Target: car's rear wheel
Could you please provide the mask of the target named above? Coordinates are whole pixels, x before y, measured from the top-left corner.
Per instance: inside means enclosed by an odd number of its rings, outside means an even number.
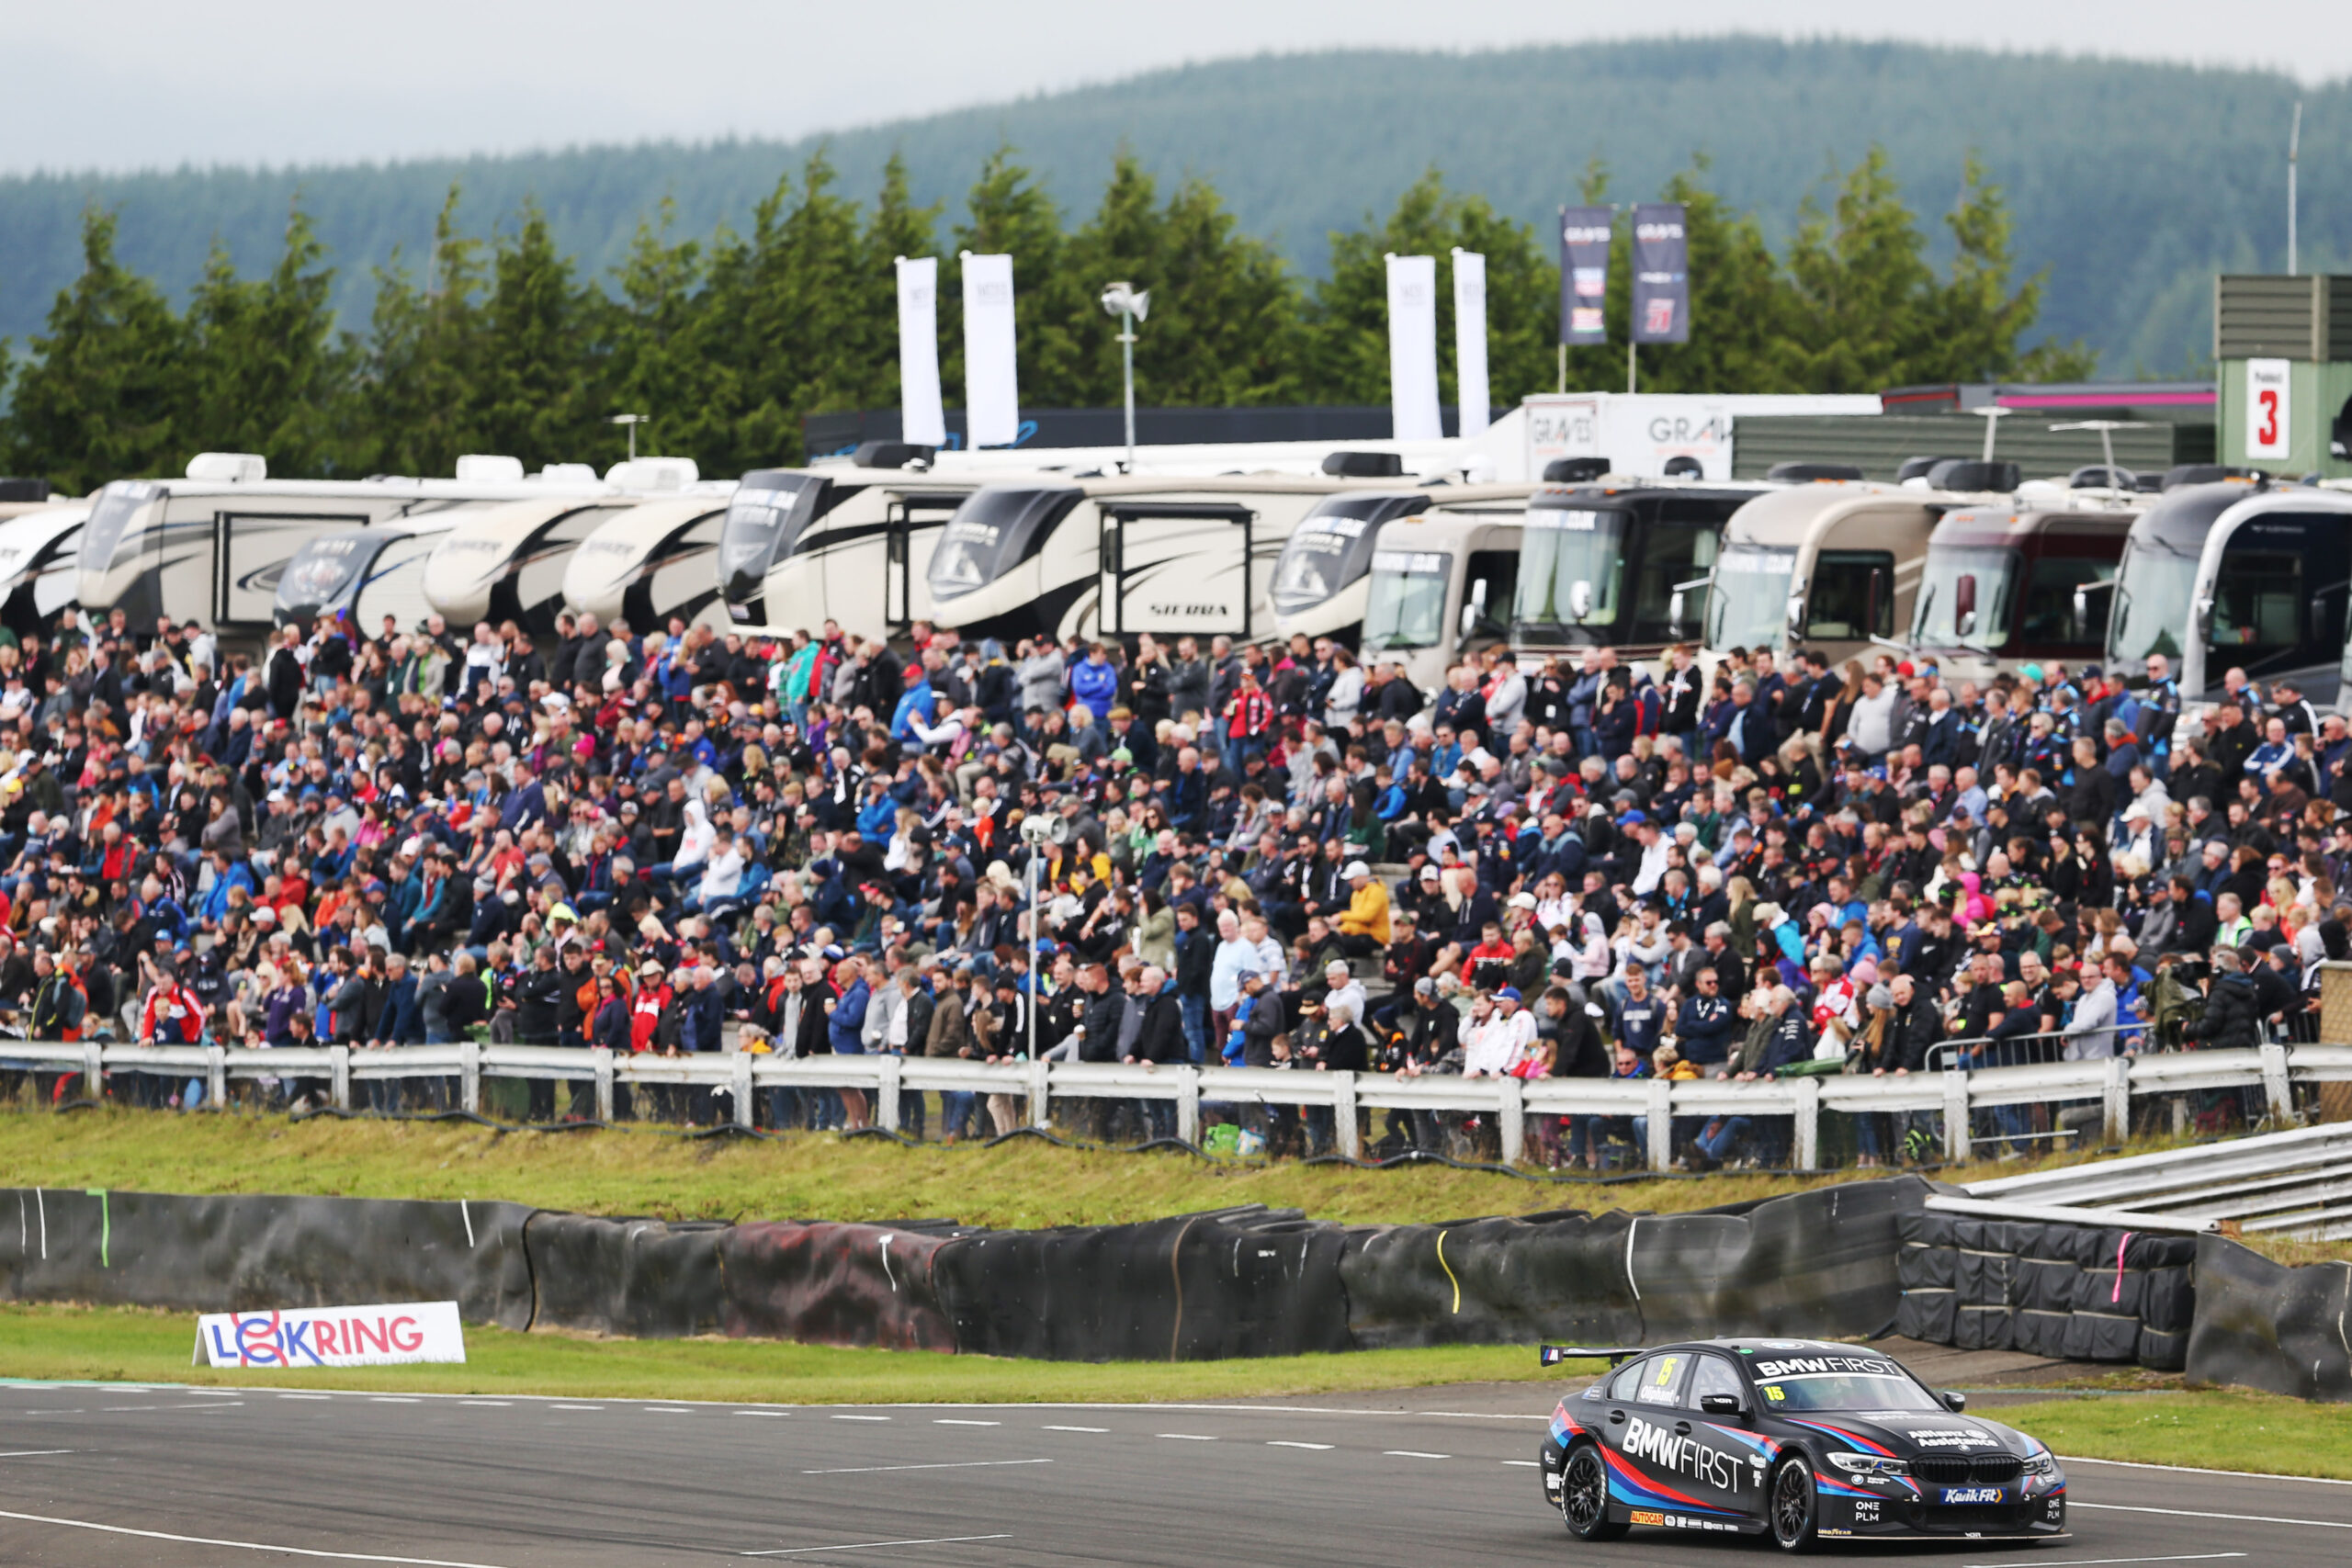
[[[1818,1542],[1818,1497],[1814,1475],[1804,1458],[1792,1457],[1775,1472],[1770,1495],[1770,1522],[1773,1541],[1785,1551],[1803,1552],[1812,1551]]]
[[[1586,1541],[1606,1541],[1623,1537],[1629,1528],[1625,1523],[1609,1521],[1607,1506],[1608,1495],[1606,1465],[1596,1445],[1588,1441],[1580,1443],[1568,1455],[1562,1475],[1560,1506],[1568,1532]]]

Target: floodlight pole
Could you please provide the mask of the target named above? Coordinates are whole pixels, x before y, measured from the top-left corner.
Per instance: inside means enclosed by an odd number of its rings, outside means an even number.
[[[628,459],[633,462],[636,456],[636,430],[639,424],[647,422],[649,416],[643,413],[623,413],[607,417],[606,422],[626,426],[628,430]]]
[[[1028,889],[1027,946],[1028,950],[1028,992],[1025,1008],[1027,1031],[1027,1058],[1033,1062],[1036,1059],[1036,1038],[1037,1010],[1040,1001],[1040,981],[1037,969],[1038,883],[1039,846],[1032,844],[1025,869]]]
[[[2297,189],[2300,130],[2302,104],[2299,101],[2295,104],[2290,130],[2288,177],[2288,272],[2291,276],[2298,273],[2298,236]]]

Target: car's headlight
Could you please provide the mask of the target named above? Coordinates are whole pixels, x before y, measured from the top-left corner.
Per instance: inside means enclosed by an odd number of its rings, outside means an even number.
[[[1850,1474],[1902,1475],[1908,1473],[1908,1463],[1904,1460],[1883,1456],[1844,1451],[1831,1451],[1825,1456],[1832,1465]]]
[[[2030,1476],[2049,1475],[2056,1470],[2056,1461],[2053,1454],[2044,1450],[2022,1460],[2022,1472]]]

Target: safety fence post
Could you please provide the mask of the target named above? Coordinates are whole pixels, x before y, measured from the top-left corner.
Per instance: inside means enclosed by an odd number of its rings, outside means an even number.
[[[2107,1059],[2103,1095],[2103,1142],[2109,1145],[2120,1145],[2128,1140],[2131,1057],[2117,1055]]]
[[[1946,1069],[1944,1076],[1944,1137],[1947,1159],[1955,1163],[1968,1160],[1971,1153],[1971,1133],[1967,1075],[1959,1069]]]
[[[733,1125],[748,1129],[753,1125],[752,1087],[752,1069],[753,1057],[751,1054],[739,1052],[730,1058],[730,1089]]]
[[[1042,1130],[1049,1127],[1050,1105],[1049,1076],[1051,1065],[1041,1057],[1028,1062],[1028,1125]]]
[[[2283,1043],[2268,1043],[2259,1046],[2260,1074],[2269,1117],[2275,1129],[2281,1130],[2295,1124],[2289,1066],[2289,1051]]]
[[[459,1043],[460,1061],[459,1067],[461,1107],[469,1114],[479,1114],[481,1110],[481,1046],[480,1042],[469,1039]]]
[[[1671,1170],[1672,1150],[1671,1080],[1659,1078],[1650,1080],[1647,1090],[1646,1135],[1648,1165],[1651,1170],[1663,1173]]]
[[[1197,1145],[1200,1135],[1200,1068],[1188,1064],[1178,1066],[1175,1073],[1178,1091],[1176,1100],[1176,1126],[1178,1138],[1185,1143]]]
[[[1503,1164],[1517,1165],[1523,1158],[1525,1128],[1524,1083],[1520,1077],[1507,1076],[1498,1080],[1501,1092],[1501,1106],[1499,1115],[1500,1151]]]
[[[351,1051],[348,1045],[331,1046],[332,1085],[333,1104],[338,1109],[347,1111],[352,1108]]]
[[[226,1048],[217,1043],[207,1047],[207,1073],[206,1105],[212,1109],[221,1109],[225,1104],[227,1094]]]
[[[607,1046],[592,1048],[592,1062],[594,1073],[596,1115],[600,1122],[611,1122],[615,1115],[615,1061],[613,1050]]]
[[[1352,1071],[1329,1074],[1333,1080],[1334,1101],[1333,1113],[1338,1149],[1340,1154],[1351,1160],[1361,1156],[1361,1142],[1358,1115],[1356,1076]]]
[[[104,1082],[103,1046],[99,1042],[93,1040],[84,1043],[85,1066],[85,1091],[88,1099],[97,1100],[104,1099]]]
[[[1793,1083],[1796,1099],[1793,1137],[1792,1161],[1796,1168],[1809,1171],[1818,1168],[1818,1140],[1821,1088],[1817,1077],[1797,1077]]]
[[[877,1095],[876,1125],[894,1134],[900,1130],[902,1114],[901,1104],[903,1058],[897,1055],[884,1055],[879,1064],[881,1077]]]

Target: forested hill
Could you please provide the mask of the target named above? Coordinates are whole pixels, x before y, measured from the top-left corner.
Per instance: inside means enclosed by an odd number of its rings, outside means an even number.
[[[119,209],[122,261],[178,288],[194,283],[215,235],[248,274],[277,258],[288,202],[299,192],[329,246],[346,321],[358,326],[378,267],[399,247],[421,265],[444,193],[460,183],[468,223],[484,231],[534,197],[551,218],[559,243],[599,269],[616,263],[636,224],[671,198],[679,233],[749,228],[755,203],[823,139],[850,194],[868,197],[892,149],[906,153],[919,202],[945,201],[950,222],[986,152],[1009,140],[1072,213],[1090,210],[1123,142],[1159,175],[1208,177],[1249,230],[1272,239],[1306,272],[1321,269],[1327,231],[1387,210],[1410,180],[1434,164],[1454,188],[1482,192],[1507,212],[1544,223],[1598,158],[1615,200],[1645,198],[1697,156],[1709,161],[1706,181],[1781,238],[1826,169],[1883,143],[1913,206],[1930,215],[1949,206],[1972,150],[2009,193],[2022,270],[2049,269],[2041,334],[2083,338],[2101,351],[2103,374],[2177,372],[2201,364],[2209,351],[2211,272],[2284,265],[2284,140],[2292,101],[2304,99],[2301,256],[2306,270],[2352,266],[2352,89],[2340,83],[2312,89],[2262,73],[1885,45],[1740,38],[1539,48],[1461,55],[1358,51],[1228,61],[786,144],[642,145],[389,165],[0,179],[0,333],[23,341],[77,268],[81,210],[92,201]]]

